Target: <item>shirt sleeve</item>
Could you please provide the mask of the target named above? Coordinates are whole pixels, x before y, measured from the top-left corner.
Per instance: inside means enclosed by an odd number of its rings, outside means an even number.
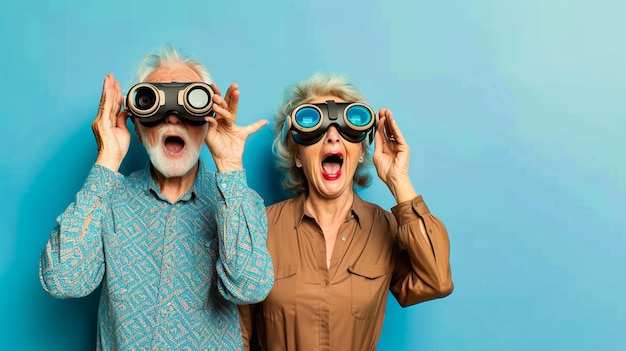
[[[110,213],[106,211],[105,199],[112,190],[115,185],[123,180],[122,175],[99,165],[94,165],[91,170],[81,190],[77,193],[76,198],[57,219],[58,225],[51,231],[49,239],[40,257],[39,271],[40,281],[44,290],[53,296],[58,298],[83,297],[94,291],[99,285],[104,274],[104,262],[102,234],[106,227],[107,221],[111,222]]]
[[[396,256],[396,264],[393,275],[391,289],[394,296],[402,306],[408,306],[432,299],[444,297],[450,294],[453,289],[449,259],[450,249],[448,234],[444,224],[431,213],[420,195],[413,199],[399,204],[391,210],[397,222],[397,237],[399,245],[399,252]]]
[[[219,244],[219,255],[216,266],[218,277],[218,289],[224,298],[238,305],[255,303],[263,300],[269,293],[273,284],[273,269],[271,259],[266,245],[267,225],[266,212],[262,198],[254,191],[247,186],[245,170],[241,170],[232,172],[216,174],[218,187],[224,198],[225,203],[217,217]]]

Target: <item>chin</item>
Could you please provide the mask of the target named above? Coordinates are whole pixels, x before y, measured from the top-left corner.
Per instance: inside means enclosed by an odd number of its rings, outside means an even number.
[[[158,142],[149,142],[144,144],[152,165],[159,172],[165,177],[169,178],[176,177],[182,177],[188,174],[194,167],[198,163],[203,142],[203,139],[195,140],[191,139],[186,129],[175,125],[168,125],[159,129],[157,138]],[[179,147],[175,155],[168,151],[168,141],[170,145],[178,143]],[[144,135],[143,130],[139,130],[144,140],[151,140]]]
[[[159,171],[164,176],[168,178],[186,176],[197,163],[199,159],[199,152],[194,152],[187,150],[183,156],[173,159],[165,155],[161,148],[157,147],[158,148],[146,148],[151,162],[155,169]]]

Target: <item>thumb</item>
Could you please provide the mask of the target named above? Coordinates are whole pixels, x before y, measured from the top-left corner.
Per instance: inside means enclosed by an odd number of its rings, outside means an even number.
[[[263,119],[264,120],[260,120],[249,125],[244,128],[248,136],[253,134],[259,130],[261,128],[269,123],[267,120]]]

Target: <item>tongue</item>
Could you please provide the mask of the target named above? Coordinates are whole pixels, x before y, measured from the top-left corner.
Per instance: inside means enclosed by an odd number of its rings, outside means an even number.
[[[183,141],[179,138],[175,138],[171,137],[165,140],[165,147],[168,152],[172,154],[177,154],[181,152],[184,146],[184,145]]]
[[[328,174],[335,174],[340,171],[341,167],[342,166],[338,163],[334,162],[323,162],[322,165],[324,172]]]

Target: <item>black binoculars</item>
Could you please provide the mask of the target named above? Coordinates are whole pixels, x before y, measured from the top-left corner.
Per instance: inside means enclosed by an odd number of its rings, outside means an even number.
[[[181,83],[177,82],[167,83],[153,83],[145,82],[134,85],[130,90],[126,98],[126,108],[129,117],[134,117],[136,120],[145,125],[154,125],[159,123],[167,116],[173,114],[192,124],[202,124],[206,123],[205,117],[215,115],[212,110],[214,90],[209,84],[202,82]]]

